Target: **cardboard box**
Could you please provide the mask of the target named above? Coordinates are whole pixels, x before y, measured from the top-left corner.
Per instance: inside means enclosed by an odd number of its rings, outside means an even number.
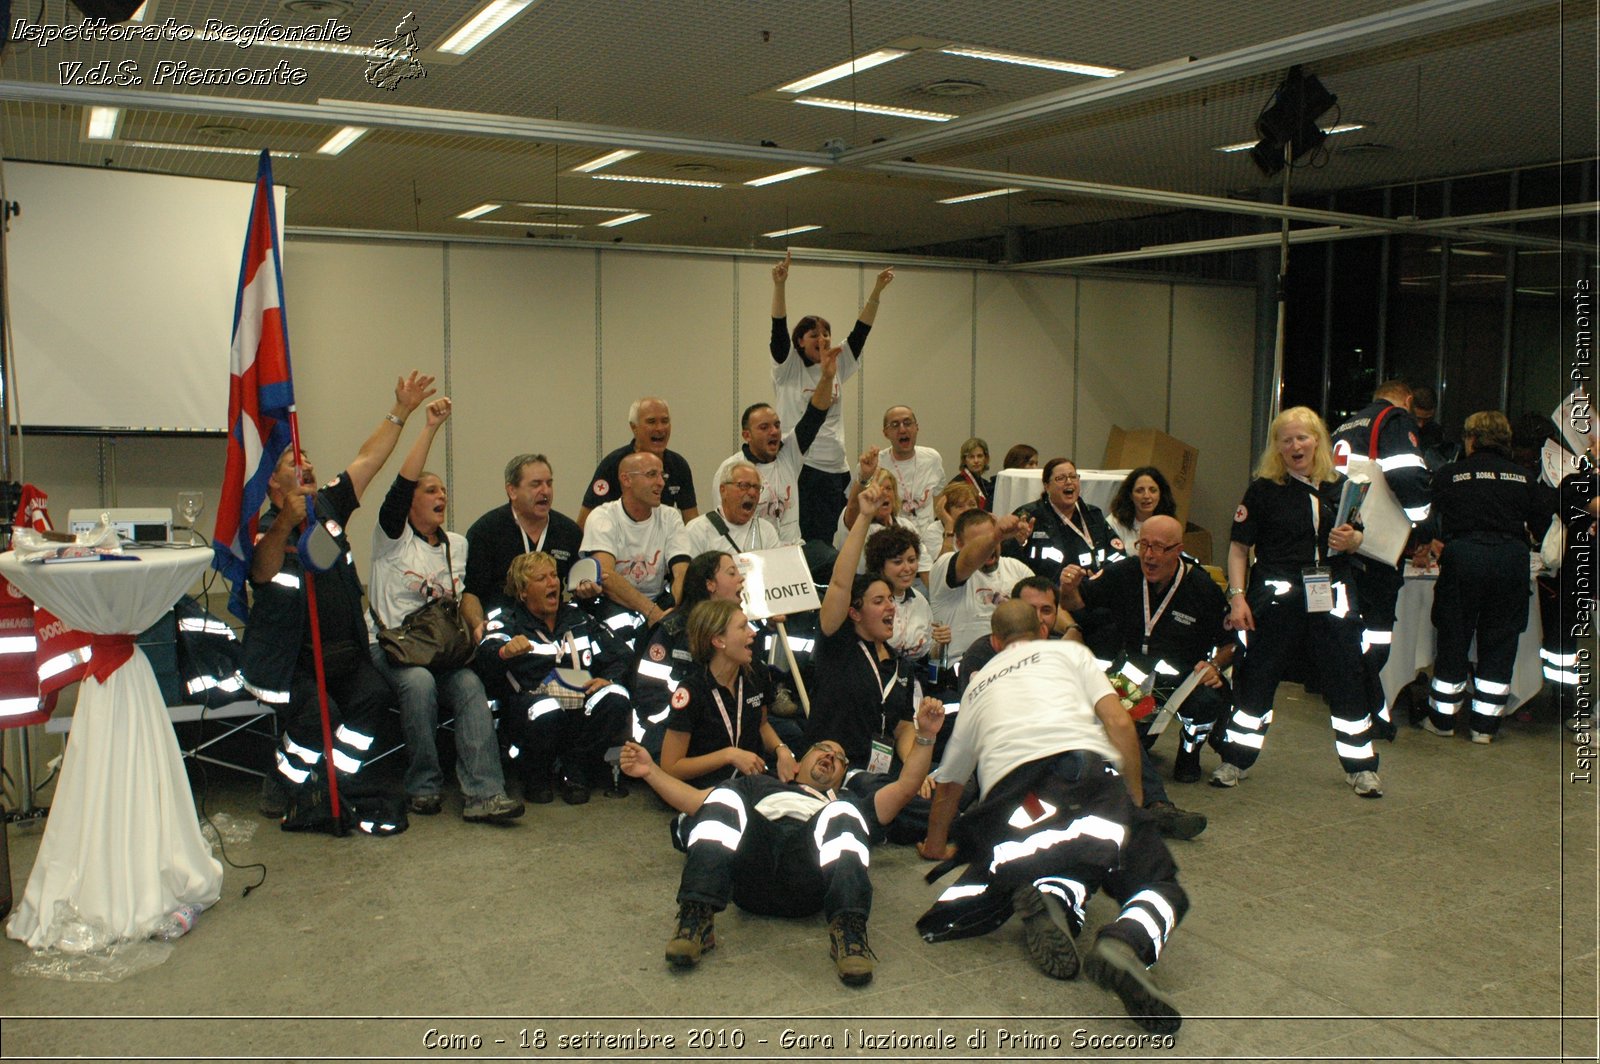
[[[1200,526],[1190,523],[1186,527],[1183,539],[1185,552],[1196,558],[1204,566],[1213,566],[1213,543],[1211,533]]]
[[[1151,465],[1160,470],[1170,484],[1177,507],[1176,519],[1186,523],[1196,476],[1198,450],[1176,438],[1154,429],[1128,430],[1114,425],[1109,436],[1102,469],[1128,469]]]

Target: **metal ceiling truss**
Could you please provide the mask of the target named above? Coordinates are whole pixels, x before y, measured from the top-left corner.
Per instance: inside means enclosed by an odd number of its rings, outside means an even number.
[[[0,99],[222,117],[238,117],[482,137],[538,143],[565,143],[828,169],[855,169],[965,185],[1020,187],[1077,196],[1315,224],[1317,228],[1290,232],[1291,244],[1387,234],[1427,233],[1522,246],[1561,246],[1549,238],[1468,227],[1503,224],[1554,216],[1549,213],[1520,211],[1428,220],[1394,219],[1242,199],[1006,172],[899,161],[907,152],[951,145],[1075,113],[1195,88],[1371,46],[1390,44],[1544,6],[1554,0],[1428,0],[1411,6],[1194,61],[1146,69],[1100,83],[1042,95],[956,120],[935,129],[833,154],[701,139],[654,131],[537,118],[327,99],[311,104],[0,80]],[[1265,246],[1282,239],[1274,232],[1010,266],[1033,271]],[[1592,203],[1566,207],[1567,212],[1594,211]],[[840,251],[840,262],[860,258]]]

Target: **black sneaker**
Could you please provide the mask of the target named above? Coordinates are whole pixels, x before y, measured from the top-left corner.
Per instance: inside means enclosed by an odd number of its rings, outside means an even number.
[[[1165,837],[1186,840],[1194,838],[1204,831],[1208,823],[1207,818],[1203,814],[1178,808],[1170,801],[1152,802],[1145,806],[1145,811],[1152,815],[1161,834]]]
[[[442,809],[442,796],[437,794],[411,795],[407,800],[407,812],[417,815],[430,816],[439,814]]]
[[[673,937],[666,946],[665,959],[676,968],[687,968],[695,966],[702,955],[715,947],[714,921],[714,911],[704,903],[686,902],[681,904],[677,917],[677,926]]]
[[[561,788],[561,795],[564,802],[569,805],[580,805],[589,802],[591,794],[590,788],[582,782],[574,779],[563,780]]]
[[[1116,994],[1135,1023],[1146,1031],[1169,1034],[1177,1032],[1181,1025],[1181,1016],[1176,1008],[1159,990],[1150,978],[1145,966],[1130,946],[1122,941],[1102,935],[1096,941],[1084,965],[1084,972],[1100,986]]]
[[[869,946],[866,931],[866,914],[855,911],[839,913],[830,923],[830,952],[840,979],[845,985],[860,986],[871,982],[875,963],[875,955]]]
[[[1080,964],[1069,923],[1057,900],[1030,884],[1015,889],[1013,896],[1014,911],[1022,920],[1026,947],[1030,958],[1041,971],[1055,979],[1072,980],[1079,974]]]

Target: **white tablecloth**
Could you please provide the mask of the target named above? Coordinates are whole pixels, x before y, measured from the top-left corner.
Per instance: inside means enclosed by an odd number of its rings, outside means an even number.
[[[1014,469],[1000,471],[995,478],[993,513],[998,514],[1011,513],[1019,507],[1038,499],[1043,491],[1043,481],[1040,469]],[[1104,511],[1108,510],[1117,488],[1131,470],[1100,470],[1080,469],[1080,498]]]
[[[1391,705],[1401,688],[1414,679],[1419,671],[1431,671],[1436,647],[1436,633],[1431,619],[1436,576],[1407,576],[1397,601],[1395,626],[1390,656],[1380,676],[1386,697]],[[1542,641],[1542,622],[1537,600],[1529,599],[1529,620],[1519,639],[1507,711],[1513,710],[1536,695],[1543,686],[1542,670],[1539,652]]]
[[[80,686],[71,735],[39,852],[22,898],[7,924],[7,934],[37,949],[49,947],[56,903],[67,900],[84,920],[100,920],[118,937],[146,938],[166,914],[184,904],[211,905],[221,896],[222,868],[200,833],[194,803],[172,726],[147,657],[135,646],[131,658],[104,682],[89,677]],[[154,624],[191,585],[210,561],[205,549],[134,550],[140,561],[25,566],[11,551],[0,555],[0,574],[75,629],[105,635],[141,632]]]

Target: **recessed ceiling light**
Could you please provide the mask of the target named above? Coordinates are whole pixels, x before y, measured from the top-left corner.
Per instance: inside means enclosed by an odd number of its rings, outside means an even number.
[[[1366,124],[1353,122],[1338,124],[1322,131],[1329,135],[1346,133],[1366,128]],[[1257,141],[1249,141],[1217,147],[1213,149],[1220,153],[1234,153],[1247,151],[1256,146]]]
[[[95,106],[88,109],[84,138],[90,140],[115,140],[116,128],[120,119],[121,109],[115,107]]]
[[[217,139],[230,139],[244,134],[248,131],[244,127],[223,123],[207,123],[196,127],[195,131],[201,135]]]
[[[938,200],[940,204],[954,205],[1002,196],[1022,191],[1022,189],[1007,187],[956,196]]]
[[[874,51],[779,87],[777,91],[797,94],[818,86],[867,70],[910,54],[906,49],[885,48]]]
[[[588,173],[605,167],[640,154],[638,150],[620,149],[605,154],[578,165],[572,168],[574,172]]]
[[[205,153],[259,156],[261,149],[256,148],[139,141],[120,141],[116,143],[124,147],[154,150],[173,150]],[[270,151],[274,159],[295,159],[300,157],[300,152],[280,151]]]
[[[297,14],[320,19],[336,17],[349,13],[352,5],[342,0],[281,0],[280,7],[284,10]]]
[[[689,179],[603,174],[590,174],[591,178],[601,180],[705,188],[722,188],[723,184],[719,182]]]
[[[752,187],[760,187],[793,179],[821,171],[823,167],[803,166],[743,182],[746,185]]]
[[[694,174],[703,174],[716,172],[716,167],[710,164],[698,162],[684,162],[675,164],[671,168],[675,173]]]
[[[857,102],[848,100],[817,97],[796,97],[795,102],[804,105],[895,117],[900,117],[939,122],[949,121],[955,118],[954,114]]]
[[[436,46],[436,51],[454,55],[464,55],[480,44],[532,4],[535,0],[492,0]]]
[[[1026,201],[1028,205],[1039,207],[1061,207],[1070,205],[1070,201],[1059,197],[1032,197]]]
[[[779,238],[822,229],[821,225],[811,224],[813,225],[803,225],[781,230],[763,233],[762,236],[766,238]]]
[[[614,227],[630,223],[650,217],[650,214],[645,212],[634,212],[599,223],[600,227]]]
[[[456,216],[459,220],[475,220],[500,208],[504,204],[496,203],[486,203],[461,213]]]
[[[318,154],[331,155],[338,155],[371,131],[367,127],[345,126],[329,137],[317,150]]]
[[[961,79],[941,79],[921,86],[920,91],[927,94],[942,97],[965,97],[979,95],[988,91],[988,86],[981,82]]]
[[[1093,77],[1110,78],[1126,73],[1122,69],[1092,64],[1054,59],[979,47],[952,45],[939,50],[945,54],[1072,73]]]

